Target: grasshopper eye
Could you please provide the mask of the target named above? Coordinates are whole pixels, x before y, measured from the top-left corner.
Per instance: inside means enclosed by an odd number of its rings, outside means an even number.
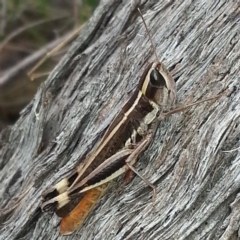
[[[150,76],[150,82],[153,86],[157,88],[161,87],[166,86],[165,80],[164,78],[156,68],[155,68],[151,71]]]

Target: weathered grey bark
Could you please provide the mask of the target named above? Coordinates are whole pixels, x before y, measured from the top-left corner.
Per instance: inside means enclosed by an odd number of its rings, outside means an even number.
[[[155,1],[141,2],[140,6],[155,43],[159,57],[172,72],[177,84],[179,101],[183,104],[202,99],[218,94],[229,88],[233,90],[229,97],[223,97],[211,103],[205,103],[180,114],[175,115],[163,121],[151,145],[140,159],[136,167],[144,175],[157,186],[157,201],[152,205],[151,198],[151,190],[137,177],[118,195],[114,195],[114,188],[119,184],[115,181],[112,187],[97,206],[82,228],[74,235],[67,237],[60,236],[58,226],[59,219],[54,215],[42,214],[39,208],[41,201],[41,192],[70,172],[89,151],[94,148],[104,129],[131,93],[148,63],[155,59],[142,22],[136,10],[138,2],[106,0],[101,3],[75,43],[61,62],[54,70],[29,106],[23,111],[19,120],[13,127],[6,130],[1,134],[1,211],[1,239],[174,239],[239,239],[240,235],[239,197],[240,177],[239,121],[240,110],[239,106],[240,96],[239,88],[240,62],[240,5],[235,1]]]

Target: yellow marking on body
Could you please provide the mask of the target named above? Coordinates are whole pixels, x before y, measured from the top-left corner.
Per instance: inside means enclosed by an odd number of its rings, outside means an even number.
[[[65,192],[61,194],[56,197],[56,198],[58,202],[58,209],[62,208],[64,206],[69,203],[69,199],[70,200],[68,196],[68,194],[69,193]]]
[[[116,171],[112,174],[106,178],[96,183],[82,189],[79,193],[82,193],[94,188],[95,188],[108,182],[116,178],[128,170],[128,166],[126,165],[124,165],[124,166]]]
[[[147,80],[148,81],[144,81],[143,85],[141,90],[144,95],[146,95],[147,88],[150,80],[149,73],[148,73],[146,78]]]
[[[65,177],[64,179],[60,181],[60,182],[55,185],[55,187],[60,194],[66,191],[68,187],[68,181]]]

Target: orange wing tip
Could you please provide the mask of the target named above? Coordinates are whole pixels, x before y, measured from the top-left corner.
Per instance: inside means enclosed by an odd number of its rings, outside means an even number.
[[[60,234],[63,235],[69,235],[76,231],[81,224],[82,223],[77,224],[79,223],[71,223],[71,220],[69,223],[69,219],[62,219],[60,226]]]
[[[85,219],[89,212],[85,205],[86,200],[86,196],[72,211],[71,213],[63,218],[62,219],[60,226],[60,233],[63,235],[68,235],[72,233],[78,229],[81,225]]]
[[[109,184],[105,184],[103,185],[98,187],[87,191],[84,197],[79,203],[71,212],[70,214],[62,218],[62,220],[60,226],[60,233],[63,235],[69,235],[73,233],[75,231],[82,225],[84,221],[91,211],[103,194],[107,189]]]

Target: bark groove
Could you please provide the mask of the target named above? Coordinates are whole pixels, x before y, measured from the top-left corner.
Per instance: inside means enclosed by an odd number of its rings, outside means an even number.
[[[0,165],[1,171],[0,191],[1,201],[0,224],[0,239],[117,239],[167,239],[188,240],[197,239],[240,239],[239,223],[240,151],[239,145],[240,139],[240,90],[239,76],[240,72],[240,5],[235,1],[182,1],[140,1],[127,1],[103,0],[69,51],[38,91],[33,101],[23,110],[17,123],[0,134]],[[223,97],[210,103],[204,103],[189,110],[172,116],[162,122],[152,143],[138,161],[136,168],[157,187],[157,199],[155,203],[151,202],[151,190],[137,177],[117,196],[113,193],[120,180],[114,182],[111,188],[96,207],[83,226],[74,235],[67,237],[60,236],[58,228],[59,219],[55,216],[41,213],[39,208],[41,201],[41,192],[68,174],[97,143],[108,124],[131,94],[145,68],[154,57],[145,29],[137,11],[137,6],[140,7],[153,38],[159,58],[171,71],[177,83],[179,104],[185,104],[221,93],[228,88],[233,92],[227,97]]]

